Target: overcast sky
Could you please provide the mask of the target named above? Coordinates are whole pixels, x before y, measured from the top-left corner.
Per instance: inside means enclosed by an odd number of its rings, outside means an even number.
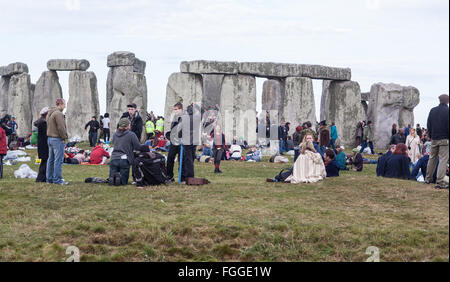
[[[421,102],[415,110],[416,122],[425,124],[429,109],[437,104],[437,96],[449,92],[449,0],[308,0],[267,1],[261,0],[179,0],[157,1],[149,0],[109,1],[91,0],[0,0],[0,66],[19,61],[28,64],[33,84],[37,81],[41,73],[46,70],[46,62],[53,58],[76,58],[90,60],[90,71],[94,71],[97,77],[101,111],[105,112],[106,100],[107,55],[115,51],[133,51],[139,59],[147,61],[148,109],[163,115],[167,80],[170,74],[179,71],[179,63],[184,60],[204,59],[209,60],[254,61],[312,64],[352,68],[352,80],[359,82],[362,92],[368,92],[372,83],[381,82],[415,86],[421,91]],[[314,84],[317,119],[319,115],[321,81],[317,80]],[[64,97],[68,99],[68,73],[59,72]],[[263,79],[257,79],[258,100],[260,105]]]

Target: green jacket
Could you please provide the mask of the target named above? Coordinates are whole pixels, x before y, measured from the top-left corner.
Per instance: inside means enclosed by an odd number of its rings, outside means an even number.
[[[161,131],[159,132],[164,132],[164,120],[162,119],[158,119],[156,122],[156,130]]]
[[[363,140],[368,140],[372,141],[373,137],[373,134],[371,126],[367,125],[363,127],[365,128],[364,129]]]
[[[154,123],[150,120],[146,122],[145,126],[146,132],[147,134],[154,133],[155,133],[155,127]]]

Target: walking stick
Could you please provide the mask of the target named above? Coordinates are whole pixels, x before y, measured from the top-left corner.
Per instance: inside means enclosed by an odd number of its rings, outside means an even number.
[[[181,183],[182,168],[183,162],[183,145],[181,142],[180,147],[181,145],[180,150],[180,158],[179,171],[178,182]]]

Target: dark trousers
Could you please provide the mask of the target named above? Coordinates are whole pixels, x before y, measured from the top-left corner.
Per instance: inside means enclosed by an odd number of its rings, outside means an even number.
[[[95,147],[96,146],[98,133],[96,132],[89,132],[89,139],[90,145],[91,147]]]
[[[129,176],[130,170],[130,165],[128,161],[129,160],[125,160],[119,159],[121,160],[115,159],[117,160],[112,160],[110,163],[110,170],[109,177],[111,178],[115,173],[119,172],[121,177],[121,184],[123,185],[127,185],[128,183]]]
[[[186,181],[186,178],[193,177],[194,177],[194,168],[195,152],[196,146],[194,145],[183,145],[183,163],[181,181]]]
[[[213,150],[214,156],[214,162],[215,166],[216,164],[220,166],[220,163],[222,159],[224,153],[224,149],[222,148],[218,149],[214,148]]]
[[[41,163],[40,163],[38,175],[36,179],[36,182],[46,182],[46,175],[47,163],[47,159],[41,159]]]
[[[3,155],[0,155],[0,179],[3,178]]]
[[[362,147],[361,148],[360,153],[363,153],[364,149],[368,147],[368,145],[371,150],[371,154],[376,154],[374,153],[374,149],[373,142],[371,141],[367,142],[365,139],[362,143]]]
[[[110,129],[108,128],[103,128],[104,140],[106,142],[110,140]]]
[[[169,148],[169,151],[167,161],[167,170],[168,178],[170,179],[174,177],[174,171],[173,173],[175,157],[178,155],[179,157],[180,150],[180,146],[178,146],[171,144]]]

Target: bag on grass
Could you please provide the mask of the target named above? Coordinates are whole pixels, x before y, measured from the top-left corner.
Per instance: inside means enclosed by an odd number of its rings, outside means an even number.
[[[137,186],[153,186],[157,185],[166,184],[168,180],[165,162],[165,157],[159,153],[153,152],[142,152],[137,155],[134,161],[133,166],[134,176]]]
[[[285,182],[286,179],[291,175],[292,175],[293,171],[293,168],[289,168],[291,169],[284,169],[280,171],[280,173],[274,178],[279,182]]]
[[[109,183],[108,182],[108,180],[98,177],[90,177],[85,179],[85,183],[103,184]]]
[[[206,185],[210,183],[210,181],[206,179],[202,178],[198,178],[190,177],[186,179],[186,184],[189,185]]]
[[[112,176],[108,178],[108,184],[111,186],[120,186],[121,184],[121,179],[120,172],[117,172],[112,175]]]

